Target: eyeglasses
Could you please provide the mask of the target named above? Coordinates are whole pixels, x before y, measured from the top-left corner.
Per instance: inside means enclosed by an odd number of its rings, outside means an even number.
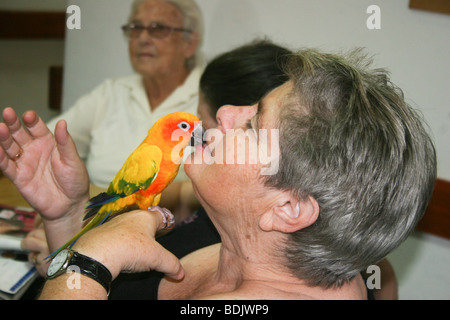
[[[173,31],[190,33],[193,31],[189,29],[180,28],[176,28],[167,26],[154,22],[153,22],[148,26],[146,27],[142,25],[134,23],[130,23],[121,27],[127,37],[132,38],[137,38],[142,32],[142,31],[146,30],[150,36],[157,39],[161,39],[165,38],[170,35]]]

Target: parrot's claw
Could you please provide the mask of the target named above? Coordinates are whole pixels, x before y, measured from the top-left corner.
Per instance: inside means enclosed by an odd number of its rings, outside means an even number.
[[[172,228],[175,222],[175,219],[173,214],[168,209],[159,207],[160,206],[152,206],[147,209],[149,211],[156,211],[158,212],[162,215],[163,219],[164,226],[163,230]]]

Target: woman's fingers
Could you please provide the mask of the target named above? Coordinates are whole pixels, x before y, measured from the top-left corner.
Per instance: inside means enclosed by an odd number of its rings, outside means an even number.
[[[15,142],[17,143],[20,148],[24,145],[30,142],[32,138],[28,132],[24,128],[21,123],[19,118],[15,112],[12,108],[5,108],[3,111],[3,116],[4,122],[8,127],[10,133]]]
[[[24,113],[23,118],[24,126],[25,124],[27,131],[28,129],[30,139],[34,139],[43,137],[50,134],[51,136],[51,133],[49,129],[42,119],[33,111],[28,111]]]
[[[48,248],[46,240],[45,233],[44,229],[40,228],[36,229],[35,229],[27,234],[26,236],[22,241],[21,245],[24,250],[30,251],[34,251],[39,252],[44,251],[48,252]]]
[[[0,123],[0,145],[4,152],[3,156],[7,156],[10,160],[15,161],[19,160],[22,154],[22,149],[16,141],[14,140],[9,128],[5,123]]]
[[[79,156],[74,142],[67,129],[67,124],[64,120],[60,120],[56,125],[55,130],[55,138],[60,156],[62,161],[66,163],[71,163],[79,159]]]
[[[168,277],[175,280],[179,280],[183,279],[184,275],[184,270],[181,264],[179,259],[174,255],[161,246],[157,246],[156,253],[154,257],[158,257],[157,261],[152,261],[149,265],[153,265],[153,269],[163,273]]]

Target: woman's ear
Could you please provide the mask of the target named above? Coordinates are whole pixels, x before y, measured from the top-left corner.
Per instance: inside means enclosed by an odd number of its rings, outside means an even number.
[[[274,205],[272,208],[262,215],[259,224],[261,229],[265,231],[278,231],[287,233],[291,233],[309,226],[313,224],[317,220],[319,213],[319,206],[317,202],[313,197],[309,196],[305,200],[300,200],[292,196],[284,202]]]

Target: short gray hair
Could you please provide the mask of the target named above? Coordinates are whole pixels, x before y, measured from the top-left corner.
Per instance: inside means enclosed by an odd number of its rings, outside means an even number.
[[[201,50],[205,33],[204,28],[204,21],[202,11],[194,0],[161,0],[169,3],[175,6],[182,14],[184,18],[184,28],[191,30],[197,33],[199,42],[195,53],[192,58],[187,59],[186,64],[189,70],[193,69],[203,61],[203,56]],[[132,21],[136,12],[138,6],[143,2],[147,1],[149,0],[134,0],[132,4],[131,11],[128,22]],[[188,38],[192,36],[191,34],[188,34]]]
[[[405,102],[401,90],[390,82],[387,71],[381,69],[369,70],[371,61],[359,49],[346,56],[327,54],[311,49],[301,51],[293,56],[286,70],[294,84],[289,105],[282,109],[279,120],[280,132],[280,164],[278,173],[265,179],[268,186],[290,191],[300,199],[310,196],[317,200],[320,210],[317,221],[312,225],[289,235],[285,249],[287,263],[292,273],[314,285],[326,287],[343,285],[369,266],[381,260],[408,236],[425,211],[432,192],[436,176],[436,156],[434,146],[422,123],[421,117]]]

